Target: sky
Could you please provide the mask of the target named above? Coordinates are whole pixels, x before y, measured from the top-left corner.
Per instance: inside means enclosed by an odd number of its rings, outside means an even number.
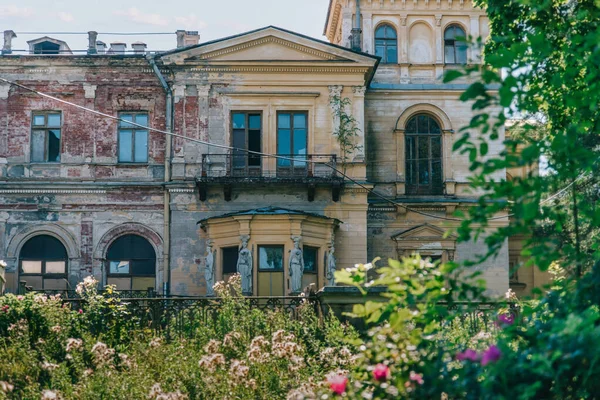
[[[19,32],[85,32],[93,30],[99,32],[98,40],[108,43],[116,41],[128,43],[127,49],[131,50],[130,43],[141,41],[148,44],[148,50],[167,50],[176,47],[175,30],[180,29],[200,31],[200,42],[213,40],[269,25],[273,25],[324,40],[322,34],[329,0],[179,0],[173,1],[141,0],[0,0],[0,30],[14,30],[18,37],[13,40],[13,49],[28,49],[26,41],[45,36],[45,34],[25,34]],[[68,35],[48,34],[54,38],[66,41],[72,50],[87,49],[87,34]],[[101,32],[173,32],[168,35],[123,36],[105,35]]]

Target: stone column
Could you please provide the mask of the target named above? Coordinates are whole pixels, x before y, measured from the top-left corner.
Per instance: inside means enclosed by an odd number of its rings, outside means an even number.
[[[470,32],[467,32],[467,35],[470,35],[476,41],[480,36],[480,21],[478,15],[470,15]],[[475,45],[470,47],[471,49],[471,59],[473,63],[480,63],[480,50],[479,46]]]
[[[340,125],[340,120],[339,116],[335,112],[336,108],[337,110],[337,105],[334,104],[334,101],[341,100],[341,94],[344,86],[338,85],[328,86],[329,92],[329,98],[330,106],[332,114],[333,121],[332,128],[332,135],[335,135],[335,132],[339,129]]]
[[[354,94],[353,103],[353,115],[356,120],[358,129],[357,145],[361,147],[355,151],[354,157],[354,161],[358,161],[361,162],[365,160],[365,135],[366,137],[365,128],[365,98],[366,86],[353,86],[352,89]]]
[[[345,10],[342,15],[342,39],[341,44],[343,47],[350,48],[351,46],[351,33],[352,29],[353,15],[350,10]]]
[[[443,16],[442,14],[436,14],[435,17],[436,26],[435,29],[435,40],[436,68],[436,78],[440,80],[443,76],[444,70],[444,44],[443,33],[441,25],[441,21]]]
[[[399,48],[399,62],[401,66],[400,75],[400,83],[410,83],[408,48],[409,42],[407,22],[407,15],[400,15],[400,31],[398,32]]]
[[[374,54],[373,46],[374,40],[374,35],[372,23],[372,15],[369,13],[363,13],[363,19],[362,17],[363,25],[363,48],[362,46],[364,52],[370,54]]]
[[[185,108],[186,84],[173,84],[174,120],[173,132],[179,134],[184,135],[186,134],[185,123]],[[173,153],[171,173],[173,179],[183,179],[185,176],[185,161],[184,150],[185,142],[183,138],[173,137]]]
[[[405,130],[396,128],[394,132],[395,133],[396,141],[396,195],[404,195],[406,191],[405,190],[405,184],[406,180],[405,171],[405,161],[406,157],[405,150]]]
[[[451,129],[444,129],[442,135],[442,147],[442,163],[443,173],[446,191],[446,194],[451,195],[455,195],[455,182],[453,176],[452,153],[453,141],[452,134],[455,132]]]

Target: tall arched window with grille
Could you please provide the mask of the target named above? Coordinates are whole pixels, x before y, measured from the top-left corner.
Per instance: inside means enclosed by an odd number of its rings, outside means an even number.
[[[107,253],[107,283],[111,285],[116,285],[118,290],[146,290],[149,288],[155,288],[156,266],[156,254],[154,249],[150,243],[143,237],[132,234],[119,237],[110,246]]]
[[[416,195],[435,195],[443,193],[442,160],[442,132],[437,121],[426,114],[421,114],[413,116],[409,119],[405,127],[406,171],[406,193]]]
[[[448,64],[467,64],[467,45],[465,41],[466,35],[464,30],[459,25],[451,25],[444,31],[444,41],[445,63]]]
[[[68,285],[67,280],[68,254],[62,242],[54,237],[47,235],[38,235],[28,240],[23,246],[19,254],[20,274],[20,280],[25,281],[27,286],[31,286],[36,290],[66,290]]]
[[[398,50],[397,33],[394,27],[388,24],[383,24],[378,27],[375,32],[375,55],[381,57],[381,62],[390,64],[398,62]]]

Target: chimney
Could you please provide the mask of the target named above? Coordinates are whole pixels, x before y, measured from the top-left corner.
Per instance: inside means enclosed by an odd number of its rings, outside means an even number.
[[[88,49],[87,54],[90,55],[97,54],[97,39],[98,33],[95,31],[89,31],[88,34]]]
[[[105,54],[106,50],[106,46],[107,47],[105,43],[101,41],[96,41],[96,44],[97,54]]]
[[[357,51],[362,51],[362,38],[361,19],[360,0],[356,0],[356,11],[354,25],[351,31],[351,40],[350,45],[352,50]]]
[[[126,45],[127,47],[126,43],[120,42],[114,42],[110,44],[110,48],[108,52],[108,54],[115,54],[124,55],[125,53]]]
[[[145,43],[141,42],[135,42],[131,44],[131,46],[134,50],[134,54],[145,54],[147,46]]]
[[[194,31],[176,30],[177,42],[177,48],[179,48],[198,44],[200,39],[199,31]]]
[[[1,54],[11,54],[12,52],[12,39],[17,37],[17,36],[13,30],[5,30],[4,33],[4,45],[2,49]]]

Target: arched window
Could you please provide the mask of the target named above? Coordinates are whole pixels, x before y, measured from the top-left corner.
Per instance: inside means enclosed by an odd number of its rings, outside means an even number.
[[[156,253],[150,243],[143,237],[136,235],[126,235],[118,238],[109,247],[106,258],[107,260],[107,284],[116,286],[118,290],[146,290],[149,288],[155,288],[156,262]]]
[[[57,239],[48,235],[38,235],[28,240],[21,249],[19,257],[20,261],[20,280],[25,281],[27,285],[32,287],[36,290],[66,290],[68,285],[67,280],[67,271],[68,257],[67,252],[63,244]]]
[[[424,114],[419,114],[409,119],[405,129],[406,167],[406,194],[443,194],[442,164],[442,134],[439,124],[432,118]]]
[[[465,41],[466,35],[464,30],[459,25],[451,25],[445,30],[444,39],[445,63],[448,64],[467,64],[467,45]]]
[[[375,55],[381,57],[381,63],[398,63],[398,53],[397,34],[395,29],[391,25],[385,24],[378,27],[375,32]]]

